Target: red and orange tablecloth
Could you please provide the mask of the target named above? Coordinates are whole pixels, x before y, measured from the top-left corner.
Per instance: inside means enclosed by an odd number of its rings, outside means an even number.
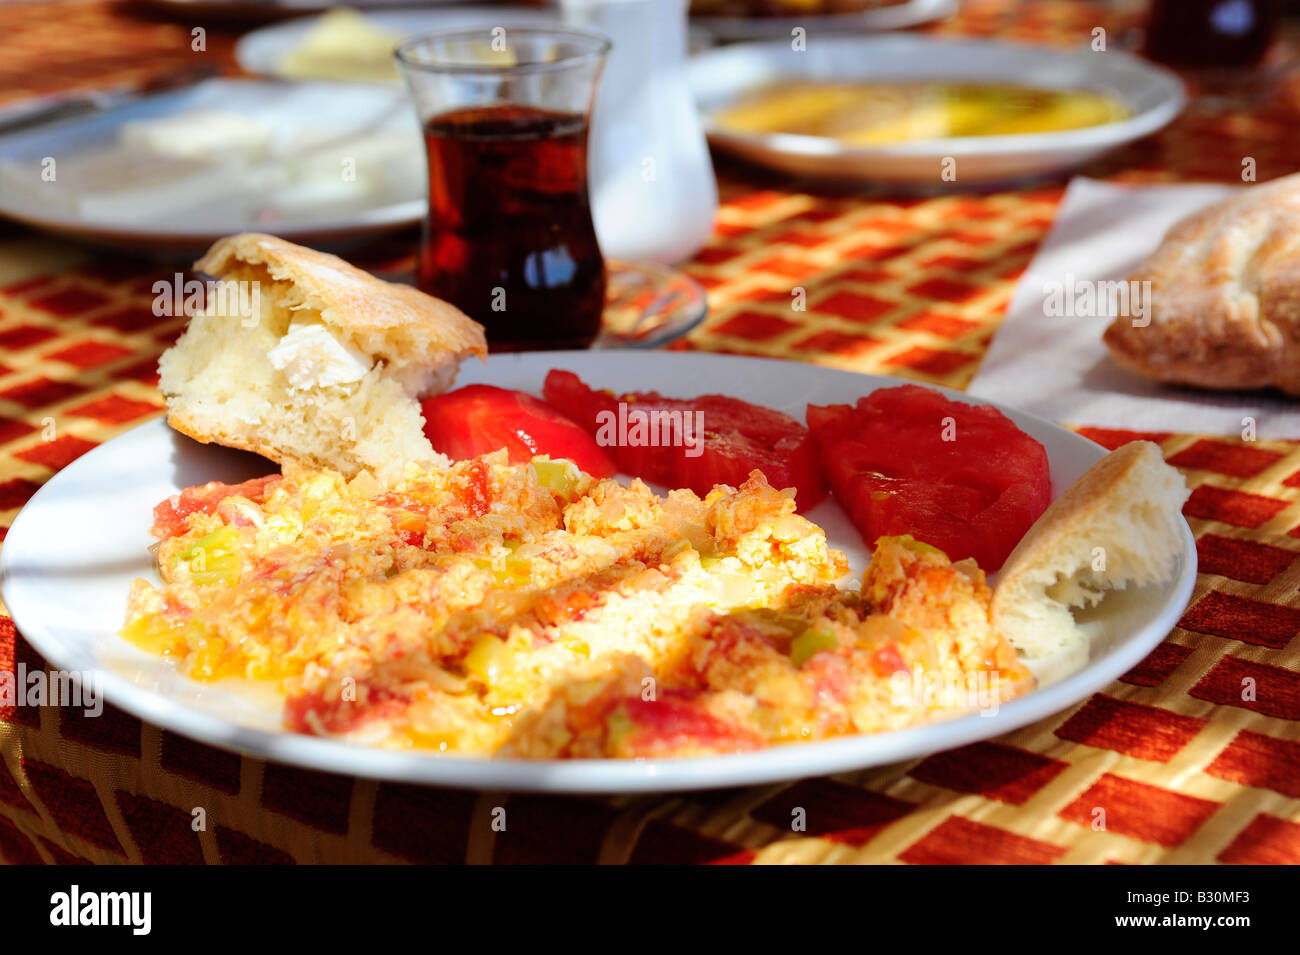
[[[885,768],[785,784],[659,797],[578,798],[450,791],[348,778],[265,763],[197,744],[110,708],[95,720],[72,708],[0,708],[0,855],[11,862],[1016,862],[1300,862],[1300,446],[1189,433],[1152,435],[1195,490],[1185,509],[1197,539],[1202,571],[1191,606],[1167,641],[1121,680],[1068,711],[1001,738]],[[963,387],[975,372],[1021,273],[1053,220],[1063,182],[989,193],[895,199],[876,192],[836,193],[720,162],[723,203],[714,240],[687,267],[710,290],[710,318],[681,347],[788,358]],[[6,225],[0,228],[0,534],[44,480],[77,456],[161,411],[154,365],[184,321],[153,315],[151,285],[172,268],[132,256],[102,254]],[[190,52],[190,27],[134,17],[120,3],[0,4],[6,58],[0,66],[0,102],[65,84],[117,82],[141,70],[175,71],[202,54],[227,71],[231,35],[213,25],[204,54]],[[1291,73],[1244,113],[1193,108],[1170,129],[1084,170],[1088,175],[1128,181],[1238,180],[1243,156],[1255,157],[1260,181],[1300,169],[1300,76]],[[971,0],[937,32],[1076,44],[1110,22],[1105,4]],[[44,663],[0,615],[0,671]],[[364,252],[362,264],[400,269],[415,240],[406,234]],[[1091,430],[1088,436],[1112,446],[1135,435]],[[509,832],[493,832],[492,810],[508,807]],[[789,308],[795,285],[806,289],[807,311]],[[806,830],[791,831],[796,809],[802,809]],[[207,825],[196,832],[194,809],[202,807]]]

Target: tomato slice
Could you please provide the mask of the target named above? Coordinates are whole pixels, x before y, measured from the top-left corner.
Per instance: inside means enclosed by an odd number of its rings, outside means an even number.
[[[159,503],[153,510],[154,523],[151,529],[152,535],[161,539],[184,535],[189,529],[188,516],[195,513],[211,514],[225,499],[236,495],[244,497],[257,504],[263,503],[276,483],[282,480],[282,474],[273,474],[234,485],[214,481],[184,489],[180,494]]]
[[[910,385],[875,391],[853,405],[809,406],[808,417],[831,487],[869,546],[882,536],[907,534],[941,549],[954,561],[973,556],[985,571],[995,571],[1050,502],[1049,465],[1045,449],[994,408],[960,403],[929,389]]]
[[[621,471],[671,488],[688,488],[703,497],[717,484],[739,486],[758,468],[775,488],[795,487],[798,510],[806,512],[825,498],[826,488],[817,463],[816,447],[809,431],[789,415],[729,396],[707,395],[690,399],[667,398],[654,391],[620,394],[592,389],[571,372],[557,369],[549,372],[542,391],[552,405],[584,427],[611,452]]]
[[[538,454],[571,460],[582,470],[596,478],[608,477],[616,471],[614,463],[586,431],[544,402],[526,393],[478,383],[423,400],[422,407],[425,418],[424,432],[435,449],[457,460],[466,460],[505,448],[512,463],[526,463]]]
[[[616,756],[627,758],[651,758],[671,756],[683,750],[725,753],[751,751],[762,747],[763,740],[747,728],[724,721],[701,708],[690,691],[666,690],[655,700],[647,701],[639,697],[624,697],[607,720],[610,747]]]

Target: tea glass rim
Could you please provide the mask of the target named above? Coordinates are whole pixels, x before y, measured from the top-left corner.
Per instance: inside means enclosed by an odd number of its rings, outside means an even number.
[[[461,28],[434,31],[409,38],[397,46],[393,55],[400,66],[416,71],[436,74],[511,75],[561,71],[602,59],[608,55],[613,45],[611,40],[599,32],[558,25],[550,26],[500,24],[489,27]],[[498,25],[508,34],[547,37],[565,38],[593,43],[592,48],[553,60],[525,62],[506,66],[471,62],[442,62],[413,59],[411,51],[418,46],[434,41],[481,38],[490,34]]]

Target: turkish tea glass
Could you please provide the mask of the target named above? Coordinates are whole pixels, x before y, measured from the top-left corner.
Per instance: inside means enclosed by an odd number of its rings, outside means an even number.
[[[606,293],[606,268],[596,237],[588,190],[588,130],[593,98],[611,43],[598,33],[559,27],[484,27],[424,35],[401,44],[395,54],[423,127],[429,174],[428,213],[419,255],[418,282],[422,290],[452,303],[483,325],[492,351],[586,348],[600,332]]]

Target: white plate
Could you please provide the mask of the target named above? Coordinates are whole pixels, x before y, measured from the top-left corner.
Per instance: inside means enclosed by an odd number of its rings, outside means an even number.
[[[1173,72],[1121,52],[1093,52],[1090,48],[1067,49],[976,40],[947,40],[902,35],[863,38],[843,37],[811,38],[806,51],[793,50],[789,41],[729,46],[701,53],[690,60],[690,84],[704,115],[709,142],[750,161],[786,172],[853,181],[940,186],[944,160],[954,159],[956,187],[1041,174],[1076,166],[1104,152],[1157,131],[1176,117],[1186,103],[1183,85]],[[881,146],[852,146],[826,137],[773,133],[753,133],[725,130],[711,116],[746,93],[764,85],[793,78],[844,81],[967,81],[1102,91],[1118,96],[1132,111],[1128,119],[1099,126],[1059,132],[915,141]]]
[[[376,27],[406,37],[447,29],[469,28],[486,25],[527,25],[557,23],[561,20],[559,11],[522,7],[478,7],[447,6],[418,10],[364,10],[364,18]],[[300,44],[317,22],[318,16],[296,18],[256,29],[242,36],[235,46],[236,61],[245,72],[269,76],[280,76],[282,62],[289,52]]]
[[[213,109],[241,114],[273,125],[276,144],[289,143],[302,131],[326,128],[361,129],[372,123],[381,129],[410,132],[412,150],[423,151],[418,122],[402,88],[340,83],[290,83],[268,80],[211,79],[182,90],[144,97],[123,106],[36,127],[0,138],[0,158],[17,160],[72,156],[112,144],[119,125],[130,120],[161,117],[197,109]],[[42,229],[93,242],[186,255],[205,250],[217,237],[243,231],[270,231],[293,241],[329,246],[417,224],[427,211],[423,181],[410,195],[393,195],[362,207],[328,205],[282,208],[273,193],[263,198],[208,202],[185,210],[162,212],[151,218],[93,218],[53,207],[31,194],[0,190],[0,214]]]
[[[993,715],[971,715],[894,732],[772,748],[758,753],[662,761],[524,761],[458,757],[370,748],[281,731],[278,711],[225,688],[186,680],[162,660],[130,646],[115,634],[123,621],[129,583],[135,576],[154,576],[148,550],[152,506],[183,487],[215,479],[231,482],[267,473],[274,469],[259,457],[192,442],[157,418],[92,451],[56,474],[19,513],[0,552],[0,589],[19,630],[55,668],[102,673],[105,698],[142,719],[208,743],[266,759],[338,773],[447,786],[522,791],[595,792],[665,791],[743,785],[833,773],[903,760],[993,737],[1058,712],[1106,686],[1145,657],[1172,629],[1190,598],[1196,571],[1195,543],[1187,526],[1177,577],[1166,587],[1135,590],[1107,597],[1085,625],[1092,637],[1091,659],[1086,668],[998,708]],[[802,420],[806,403],[850,402],[877,388],[899,384],[899,380],[837,371],[808,364],[729,356],[658,352],[561,352],[493,356],[485,366],[468,362],[458,383],[486,382],[537,393],[549,368],[569,368],[597,387],[656,390],[690,396],[707,389],[773,406]],[[1041,419],[1005,409],[1012,419],[1047,448],[1057,495],[1105,453],[1098,445]],[[827,501],[810,515],[849,556],[855,575],[863,571],[868,554],[838,505]]]
[[[225,16],[235,18],[272,18],[295,14],[310,14],[323,13],[340,5],[325,0],[146,0],[150,5],[179,16]],[[442,3],[471,2],[476,0],[350,0],[345,5],[350,8],[366,11],[375,8],[388,8],[406,6],[430,6]]]
[[[718,39],[726,41],[764,39],[779,36],[789,38],[795,28],[804,28],[810,36],[840,34],[848,32],[879,32],[901,29],[944,18],[957,10],[958,0],[909,0],[904,3],[854,13],[781,17],[722,17],[696,16],[691,18],[692,25],[710,33]]]

